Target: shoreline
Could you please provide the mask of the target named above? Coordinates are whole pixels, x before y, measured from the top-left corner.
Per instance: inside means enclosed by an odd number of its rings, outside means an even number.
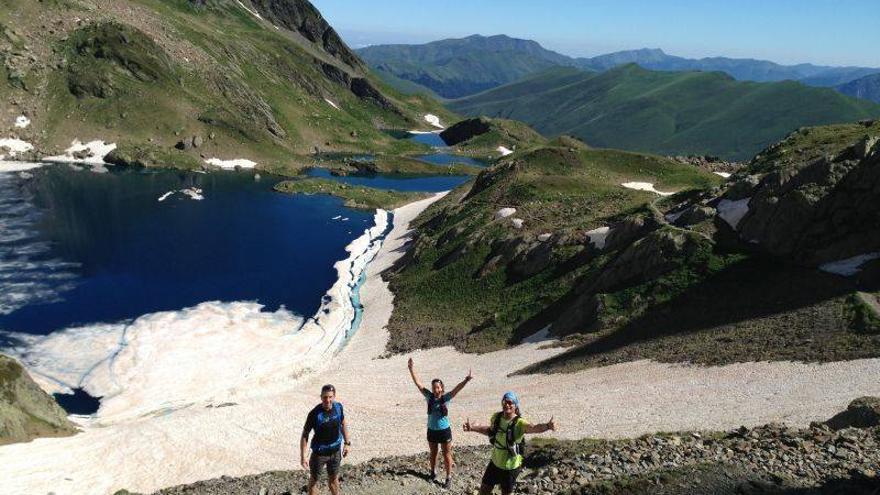
[[[393,226],[367,269],[360,295],[364,310],[359,328],[331,361],[315,373],[290,377],[289,383],[268,384],[232,404],[181,409],[168,414],[90,430],[61,441],[41,439],[0,449],[0,473],[14,493],[110,493],[123,488],[147,494],[161,488],[225,476],[237,477],[270,471],[299,469],[298,436],[304,416],[317,402],[321,384],[334,383],[349,419],[354,448],[346,462],[359,463],[378,457],[424,453],[424,400],[413,388],[406,370],[407,355],[384,356],[388,333],[385,327],[392,313],[394,296],[380,274],[402,256],[409,238],[409,223],[440,195],[395,209]],[[563,375],[507,375],[561,351],[536,342],[482,355],[465,355],[447,347],[412,352],[421,378],[441,377],[448,383],[456,383],[472,366],[475,378],[449,407],[456,445],[484,445],[483,436],[462,434],[460,426],[466,418],[486,422],[504,390],[515,389],[521,396],[526,419],[544,421],[555,415],[560,430],[552,436],[564,439],[630,437],[658,431],[721,430],[781,421],[797,427],[828,418],[859,395],[880,395],[880,384],[874,379],[880,371],[880,359],[813,365],[794,363],[750,363],[710,368],[639,361]],[[100,469],[109,458],[117,468],[111,474]]]

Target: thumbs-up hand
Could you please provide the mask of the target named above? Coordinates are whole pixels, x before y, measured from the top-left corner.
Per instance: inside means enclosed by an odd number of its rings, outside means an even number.
[[[556,425],[554,419],[554,417],[550,417],[552,418],[548,421],[547,426],[548,430],[555,431],[556,429]]]
[[[468,417],[467,419],[463,426],[463,430],[466,432],[467,432],[471,431],[471,427],[470,422]]]

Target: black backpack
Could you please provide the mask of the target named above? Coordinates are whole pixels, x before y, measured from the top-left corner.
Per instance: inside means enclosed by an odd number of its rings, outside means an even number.
[[[503,446],[496,441],[497,434],[500,430],[500,420],[503,413],[496,413],[493,417],[492,425],[489,432],[489,441],[492,446],[501,450],[507,450],[511,456],[525,456],[526,448],[525,434],[519,443],[515,443],[515,426],[521,418],[518,414],[509,422],[505,434],[505,445]]]
[[[435,398],[433,394],[426,389],[422,389],[428,394],[427,414],[431,415],[434,409],[434,405],[438,402],[440,403],[439,412],[442,417],[448,416],[448,409],[446,405],[446,401],[442,395],[440,399]]]

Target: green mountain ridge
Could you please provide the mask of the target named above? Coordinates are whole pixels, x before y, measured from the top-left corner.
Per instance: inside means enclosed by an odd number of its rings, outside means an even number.
[[[880,116],[880,105],[850,98],[829,89],[807,87],[795,82],[761,83],[737,81],[724,73],[647,71],[633,63],[600,73],[584,73],[572,68],[555,68],[511,84],[448,103],[449,108],[466,115],[482,115],[520,120],[529,124],[546,136],[567,134],[580,138],[592,146],[626,149],[671,155],[682,154],[699,154],[720,156],[729,159],[746,159],[798,127],[847,122]]]
[[[417,234],[406,257],[385,274],[395,295],[395,311],[389,324],[391,352],[451,344],[466,352],[485,352],[513,345],[543,330],[568,341],[575,348],[525,371],[565,371],[641,359],[714,365],[756,360],[833,361],[880,356],[880,316],[871,309],[880,293],[880,261],[869,261],[855,277],[843,277],[815,269],[823,264],[880,250],[880,217],[872,205],[880,188],[880,121],[801,129],[759,153],[748,166],[726,181],[712,173],[659,156],[573,146],[572,139],[523,147],[430,207],[415,220]],[[632,182],[651,183],[657,190],[677,193],[667,197],[622,186]]]
[[[454,117],[430,98],[399,94],[373,75],[307,0],[126,0],[115,2],[92,0],[55,0],[40,2],[5,0],[0,16],[0,99],[7,109],[2,125],[11,135],[33,143],[41,154],[57,154],[75,140],[116,142],[124,149],[139,148],[139,156],[162,157],[155,161],[189,167],[207,157],[248,158],[259,163],[259,167],[281,172],[296,172],[313,151],[404,152],[422,150],[421,146],[396,139],[387,129],[428,128],[423,116],[429,112],[449,121]],[[32,124],[23,129],[12,126],[17,116],[25,115]],[[198,141],[199,147],[185,146],[178,152],[174,145]]]

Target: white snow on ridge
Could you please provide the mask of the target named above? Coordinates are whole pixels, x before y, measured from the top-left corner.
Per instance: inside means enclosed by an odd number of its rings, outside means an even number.
[[[102,165],[106,163],[103,158],[118,146],[114,143],[109,143],[99,140],[83,143],[78,140],[74,140],[64,154],[50,157],[43,158],[43,161],[50,162],[79,163],[94,165]],[[90,156],[81,159],[74,157],[74,153],[79,153],[89,151]]]
[[[335,103],[329,99],[328,98],[324,98],[325,101],[334,108],[338,110],[341,108]]]
[[[720,217],[724,220],[734,229],[736,229],[739,223],[749,210],[749,202],[751,198],[746,198],[740,200],[734,201],[723,199],[719,202],[716,208]]]
[[[16,128],[27,128],[30,124],[31,122],[29,118],[24,115],[21,115],[16,118],[15,124],[14,124]]]
[[[440,120],[438,116],[431,114],[426,114],[424,117],[425,121],[437,128],[444,129],[444,127],[440,122]]]
[[[244,5],[240,0],[236,0],[239,5],[248,12],[255,17],[260,20],[264,20],[263,19],[260,15],[260,14]]]
[[[244,159],[222,160],[218,158],[205,159],[205,163],[226,169],[233,169],[237,167],[243,168],[247,168],[251,169],[255,167],[257,163],[250,160]]]
[[[655,188],[653,183],[641,182],[629,182],[621,184],[623,187],[636,190],[652,192],[657,194],[661,196],[669,196],[675,194],[674,192],[665,192],[659,191]]]
[[[724,172],[714,172],[714,174],[726,179],[731,177],[732,174]]]
[[[827,263],[820,266],[819,269],[826,272],[846,276],[852,276],[861,271],[861,266],[868,262],[876,259],[880,259],[880,252],[868,253],[845,259]]]
[[[513,151],[503,146],[500,146],[496,149],[501,153],[502,157],[507,156],[513,153]]]
[[[604,226],[587,232],[590,241],[596,248],[600,249],[604,249],[606,242],[607,237],[611,230],[609,226]]]
[[[516,209],[507,207],[506,208],[502,208],[497,211],[494,216],[495,220],[503,219],[511,216],[516,213]]]

